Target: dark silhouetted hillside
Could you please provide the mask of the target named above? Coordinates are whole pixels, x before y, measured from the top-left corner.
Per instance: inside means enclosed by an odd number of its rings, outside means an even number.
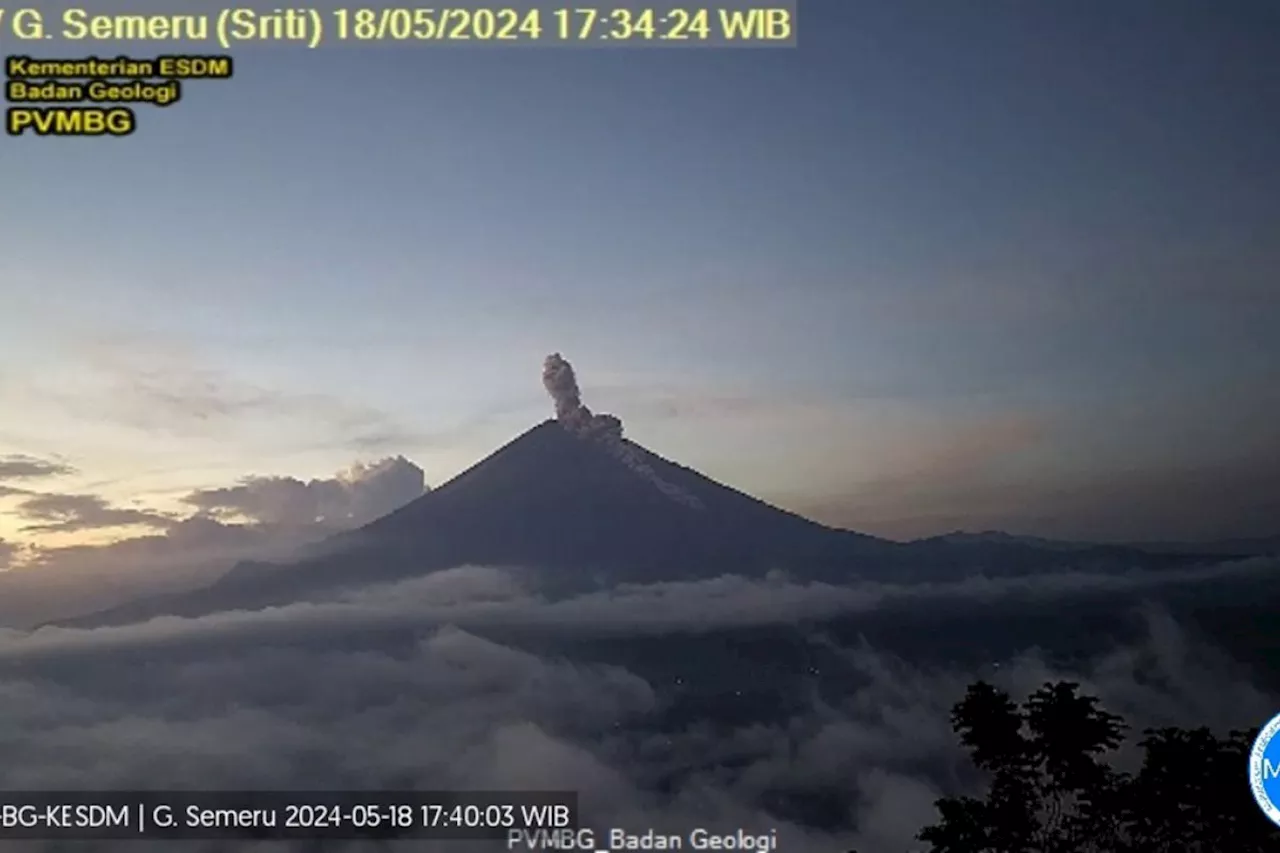
[[[968,574],[1012,575],[1065,570],[1109,571],[1182,565],[1207,558],[1150,554],[1114,546],[1068,548],[1039,546],[1013,537],[952,540],[944,537],[904,544],[825,526],[770,505],[667,460],[628,440],[571,430],[555,419],[534,427],[450,481],[364,528],[337,536],[309,558],[286,565],[242,563],[207,589],[135,602],[72,624],[120,623],[164,615],[192,616],[232,609],[252,609],[284,604],[346,588],[397,580],[469,563],[535,571],[544,592],[569,592],[617,583],[699,579],[729,574],[759,577],[777,569],[799,579],[841,583],[863,580],[909,581],[951,579]]]

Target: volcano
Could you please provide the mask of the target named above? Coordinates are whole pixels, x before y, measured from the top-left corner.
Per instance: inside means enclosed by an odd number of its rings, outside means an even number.
[[[395,557],[433,566],[455,565],[466,562],[545,569],[566,580],[617,582],[696,577],[728,573],[763,574],[772,569],[805,566],[810,570],[848,571],[850,558],[866,559],[896,549],[895,543],[831,528],[774,507],[663,458],[630,441],[606,442],[577,433],[557,421],[548,421],[527,432],[458,477],[349,537],[357,548],[361,542]]]
[[[556,419],[532,428],[458,476],[367,526],[330,539],[312,556],[290,564],[241,563],[208,588],[135,602],[65,624],[116,624],[165,615],[196,616],[230,609],[258,609],[307,599],[348,588],[393,581],[466,564],[513,568],[537,574],[540,589],[565,593],[620,583],[703,578],[729,574],[762,576],[773,570],[802,569],[806,577],[847,578],[860,566],[864,572],[905,546],[862,534],[829,528],[754,498],[654,454],[634,442],[579,432]]]
[[[582,404],[572,369],[558,354],[548,357],[543,380],[556,403],[557,418],[533,427],[455,478],[365,527],[336,536],[304,558],[290,564],[241,563],[208,588],[135,602],[65,624],[119,624],[164,615],[197,616],[225,610],[257,609],[327,596],[346,589],[399,580],[466,564],[510,568],[536,574],[539,590],[568,594],[617,584],[699,579],[727,574],[761,578],[777,570],[798,580],[847,583],[859,580],[937,580],[971,573],[1018,574],[1041,570],[1130,568],[1137,564],[1186,564],[1182,557],[1161,558],[1133,550],[1086,545],[1076,549],[1047,549],[1020,542],[955,543],[943,538],[903,544],[821,524],[773,506],[666,459],[625,438],[618,417],[594,413]]]

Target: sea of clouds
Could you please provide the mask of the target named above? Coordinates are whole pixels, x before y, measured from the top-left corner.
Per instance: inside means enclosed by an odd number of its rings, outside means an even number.
[[[1170,724],[1245,728],[1280,711],[1280,701],[1158,605],[1144,608],[1141,636],[1064,672],[1032,648],[979,672],[965,666],[916,662],[864,641],[834,648],[840,665],[811,676],[858,687],[797,696],[785,718],[717,729],[695,723],[673,733],[647,724],[662,707],[667,686],[624,666],[590,662],[553,650],[558,640],[586,643],[681,634],[683,662],[696,674],[700,644],[721,631],[750,626],[811,625],[888,606],[944,609],[1093,592],[1157,590],[1171,584],[1220,584],[1275,574],[1275,561],[1254,560],[1214,569],[1114,576],[1069,575],[908,586],[881,584],[835,587],[778,577],[627,586],[556,601],[541,595],[526,575],[482,567],[461,567],[400,584],[356,590],[336,600],[100,629],[45,628],[33,633],[0,630],[0,788],[7,789],[571,789],[581,792],[583,814],[594,826],[681,832],[692,828],[776,830],[783,853],[907,853],[917,830],[935,819],[933,800],[973,781],[949,727],[949,708],[979,674],[1022,696],[1049,679],[1071,678],[1137,726]],[[764,805],[769,791],[834,790],[852,818],[852,827],[818,830],[780,817]],[[156,850],[154,844],[12,841],[5,848],[24,852]],[[177,848],[199,853],[253,849],[247,843],[185,842]],[[329,844],[260,845],[264,851],[387,849]],[[679,778],[674,788],[656,789],[659,778]],[[395,643],[375,639],[383,628],[396,633]],[[458,850],[484,849],[471,841]]]

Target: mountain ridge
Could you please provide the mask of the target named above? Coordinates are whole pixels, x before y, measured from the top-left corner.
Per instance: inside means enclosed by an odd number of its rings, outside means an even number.
[[[427,539],[437,542],[428,563],[479,563],[565,570],[601,566],[613,579],[654,580],[706,574],[706,561],[725,569],[731,557],[737,569],[762,574],[781,560],[809,559],[824,562],[825,549],[862,545],[885,556],[902,545],[855,532],[832,528],[769,504],[623,439],[626,447],[661,478],[698,501],[700,507],[677,501],[620,462],[602,440],[576,433],[556,420],[547,420],[520,435],[452,479],[393,512],[343,536],[343,548],[407,549],[420,553]]]
[[[310,555],[288,563],[241,562],[208,587],[133,602],[58,624],[85,626],[139,621],[165,615],[194,617],[220,611],[261,609],[336,594],[344,589],[403,580],[460,565],[487,565],[537,573],[539,589],[548,594],[572,594],[613,584],[695,580],[731,574],[761,578],[780,571],[798,580],[838,584],[859,581],[899,582],[952,580],[977,573],[1005,575],[1068,569],[1111,571],[1135,566],[1170,567],[1208,561],[1209,557],[1153,554],[1119,546],[1039,547],[1021,537],[991,533],[952,542],[947,535],[905,544],[828,526],[775,506],[669,460],[611,430],[581,429],[581,423],[556,418],[530,428],[442,485],[361,528],[333,537]]]

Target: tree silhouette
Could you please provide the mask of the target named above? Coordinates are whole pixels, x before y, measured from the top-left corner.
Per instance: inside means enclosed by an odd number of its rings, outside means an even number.
[[[1233,853],[1280,852],[1280,831],[1255,808],[1247,783],[1248,752],[1257,731],[1233,731],[1221,740],[1206,728],[1146,730],[1140,742],[1145,760],[1137,775],[1118,772],[1108,763],[1108,754],[1122,743],[1126,725],[1120,717],[1101,709],[1096,698],[1080,694],[1078,683],[1047,683],[1019,706],[1005,692],[979,681],[952,710],[952,726],[975,764],[990,780],[985,798],[949,797],[936,801],[940,821],[917,834],[933,853]]]

